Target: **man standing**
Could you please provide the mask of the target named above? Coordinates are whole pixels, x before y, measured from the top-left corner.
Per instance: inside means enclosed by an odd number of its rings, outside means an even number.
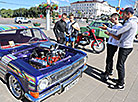
[[[118,80],[116,81],[116,85],[110,85],[109,87],[113,89],[123,89],[124,87],[125,81],[124,83],[125,73],[125,69],[124,65],[127,58],[130,53],[132,52],[133,48],[133,41],[135,36],[137,32],[137,17],[133,16],[134,12],[133,8],[131,7],[129,7],[125,9],[123,13],[123,15],[126,21],[122,27],[123,28],[121,28],[118,30],[113,29],[106,27],[99,27],[105,30],[106,30],[106,28],[109,33],[109,35],[115,38],[117,37],[119,40],[119,45],[118,43],[119,49],[118,55],[117,66],[116,66],[118,73]]]
[[[67,16],[67,14],[65,13],[62,14],[62,19],[56,22],[56,23],[53,30],[55,34],[58,44],[59,43],[63,44],[65,40],[65,35],[64,34],[66,31],[66,21],[65,23]]]
[[[118,48],[117,44],[118,46],[118,41],[111,36],[110,35],[107,43],[107,49],[106,64],[106,68],[104,69],[106,69],[104,73],[103,72],[104,77],[103,77],[105,81],[107,80],[109,75],[112,75],[113,67],[113,59],[114,55]],[[119,18],[119,14],[115,13],[114,13],[112,14],[110,19],[113,24],[114,22],[114,27],[113,25],[112,29],[120,29],[122,26],[121,22],[120,24],[118,20]],[[107,32],[106,32],[104,33],[109,33]]]
[[[80,28],[78,24],[74,19],[74,15],[72,14],[69,15],[69,20],[70,20],[67,24],[67,28],[66,41],[66,46],[68,46],[69,42],[70,40],[71,42],[72,48],[76,47],[75,46],[75,41],[77,34],[80,30]]]

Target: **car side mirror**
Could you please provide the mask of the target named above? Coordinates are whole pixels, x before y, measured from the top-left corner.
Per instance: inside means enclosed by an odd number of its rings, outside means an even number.
[[[90,26],[87,26],[88,29],[91,29]]]

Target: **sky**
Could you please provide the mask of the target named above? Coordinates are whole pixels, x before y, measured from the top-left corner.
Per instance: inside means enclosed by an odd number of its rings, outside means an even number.
[[[46,0],[0,0],[0,9],[4,8],[7,9],[11,9],[15,10],[13,9],[24,8],[28,8],[38,6],[38,4],[41,4],[42,2],[46,2]],[[85,1],[83,0],[51,0],[49,1],[54,2],[60,6],[65,6],[70,5],[70,3],[78,1]],[[129,6],[133,6],[135,0],[121,0],[121,8],[124,8]],[[105,1],[106,1],[111,5],[117,7],[118,3],[118,0],[104,0]],[[99,0],[99,1],[103,1],[103,0]]]

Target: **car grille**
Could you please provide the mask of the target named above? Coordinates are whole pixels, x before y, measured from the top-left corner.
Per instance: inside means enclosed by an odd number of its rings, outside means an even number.
[[[52,84],[57,81],[64,79],[67,77],[79,68],[84,64],[84,59],[82,59],[78,61],[71,66],[70,66],[63,70],[53,74],[53,75],[50,76],[51,81],[51,85]]]

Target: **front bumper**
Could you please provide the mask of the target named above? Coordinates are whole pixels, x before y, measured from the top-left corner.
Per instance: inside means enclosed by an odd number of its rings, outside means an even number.
[[[87,68],[86,64],[85,67],[84,65],[82,69],[81,69],[76,73],[72,76],[66,81],[62,83],[60,83],[60,85],[55,86],[53,90],[52,88],[52,91],[46,92],[40,95],[38,99],[37,97],[37,99],[31,96],[30,94],[26,93],[25,92],[25,97],[31,101],[36,102],[38,102],[45,99],[46,98],[56,93],[60,93],[63,92],[64,88],[73,82],[73,81],[81,76],[82,76],[82,72],[84,72]]]

